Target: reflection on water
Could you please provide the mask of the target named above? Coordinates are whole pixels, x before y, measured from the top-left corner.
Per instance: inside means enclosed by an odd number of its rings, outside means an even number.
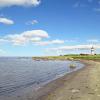
[[[69,67],[70,61],[37,61],[33,60],[30,58],[0,58],[0,96],[4,95],[8,95],[14,93],[12,94],[19,92],[20,90],[23,95],[23,90],[26,88],[31,86],[35,88],[34,89],[50,81],[56,79],[54,78],[61,77],[63,75],[72,71]],[[73,70],[76,70],[84,66],[82,65],[84,64],[80,64],[79,62],[74,62],[77,66],[77,68]]]

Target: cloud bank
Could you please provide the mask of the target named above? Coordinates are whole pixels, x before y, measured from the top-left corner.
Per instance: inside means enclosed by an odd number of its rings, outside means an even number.
[[[30,42],[30,41],[34,42],[32,41],[36,42],[39,41],[44,38],[48,38],[49,36],[47,32],[43,30],[29,30],[31,31],[26,31],[19,34],[11,34],[4,37],[3,40],[6,40],[7,42],[7,40],[15,45],[25,45],[25,44]]]
[[[40,0],[0,0],[0,7],[4,7],[15,6],[36,6],[40,4]]]
[[[46,41],[41,41],[34,43],[37,45],[43,46],[55,44],[62,44],[66,41],[57,39],[56,40]]]
[[[53,51],[62,50],[62,51],[69,50],[89,50],[93,47],[96,49],[100,49],[100,45],[75,45],[73,46],[64,46],[56,48],[51,48],[48,50],[55,50]]]
[[[53,40],[43,40],[45,39],[49,39],[50,36],[49,35],[46,31],[42,30],[31,30],[29,31],[25,31],[19,34],[10,34],[0,38],[0,43],[10,43],[14,45],[19,45],[20,46],[27,45],[29,43],[40,46],[44,46],[56,44],[64,44],[65,42],[66,41],[57,39]]]
[[[89,39],[91,40],[87,40],[87,42],[94,43],[99,43],[100,41],[97,39]]]

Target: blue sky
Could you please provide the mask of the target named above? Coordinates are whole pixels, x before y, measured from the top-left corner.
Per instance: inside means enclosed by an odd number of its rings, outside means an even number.
[[[36,0],[17,0],[17,3],[16,0],[5,0],[0,0],[0,56],[40,56],[61,54],[70,53],[76,53],[87,52],[81,50],[77,51],[73,50],[67,50],[68,45],[69,46],[86,45],[95,44],[99,45],[100,41],[100,1],[98,0],[40,0],[42,1]],[[64,47],[67,46],[66,51],[60,50],[58,49]],[[56,51],[52,51],[54,47],[55,49],[56,47]],[[97,50],[97,53],[100,53],[100,50]]]

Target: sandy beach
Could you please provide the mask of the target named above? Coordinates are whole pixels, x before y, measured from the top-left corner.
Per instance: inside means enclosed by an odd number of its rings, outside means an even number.
[[[32,98],[28,99],[31,100],[100,100],[100,62],[92,61],[83,61],[86,65],[87,66],[77,71],[64,76],[64,77],[58,79],[48,84],[33,94]]]

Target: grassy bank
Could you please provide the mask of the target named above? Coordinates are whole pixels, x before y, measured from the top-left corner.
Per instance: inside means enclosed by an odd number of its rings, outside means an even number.
[[[78,59],[91,60],[100,60],[100,55],[99,54],[97,55],[67,55],[63,56],[66,57],[70,58],[70,57],[74,59]]]
[[[71,60],[73,58],[75,60],[79,60],[79,59],[83,60],[81,59],[86,60],[99,60],[100,62],[100,54],[96,55],[84,55],[72,54],[73,55],[69,55],[59,56],[54,56],[40,57],[33,57],[33,59],[38,60],[42,59],[45,60]]]

